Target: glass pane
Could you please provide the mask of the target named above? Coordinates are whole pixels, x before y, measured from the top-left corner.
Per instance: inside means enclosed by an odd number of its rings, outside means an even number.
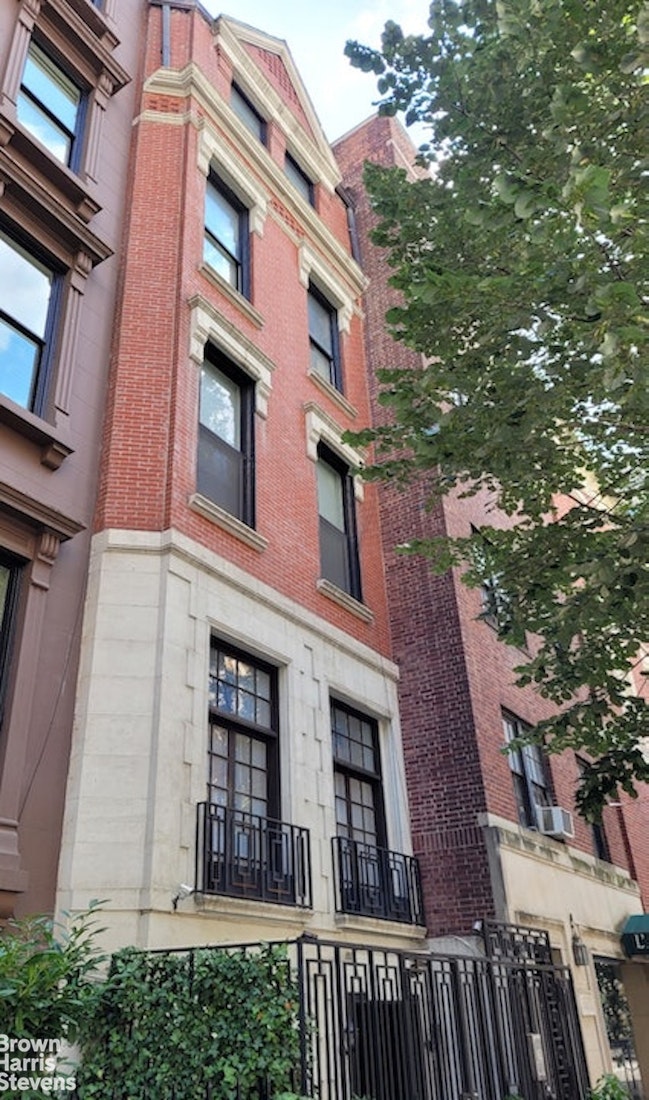
[[[32,44],[29,50],[22,81],[23,87],[27,88],[37,100],[49,110],[69,132],[73,133],[75,129],[77,112],[81,97],[81,91],[60,68],[36,45]]]
[[[263,121],[259,115],[238,90],[235,85],[231,86],[230,104],[233,110],[248,129],[261,141],[263,141],[264,131],[264,126]]]
[[[220,249],[214,241],[206,234],[204,241],[204,250],[203,255],[204,261],[232,286],[239,289],[239,267],[236,261],[230,258],[228,254]]]
[[[261,741],[254,739],[251,741],[252,747],[252,763],[257,768],[266,769],[267,752],[266,745]]]
[[[234,777],[235,792],[249,794],[251,789],[251,774],[250,770],[245,764],[235,764]]]
[[[271,723],[271,712],[270,703],[261,700],[257,700],[257,706],[256,721],[258,725],[270,727]]]
[[[232,713],[236,713],[236,688],[229,684],[219,683],[218,687],[216,704],[219,709]]]
[[[0,318],[0,391],[18,404],[26,408],[31,407],[33,390],[40,356],[40,345],[24,336]]]
[[[351,741],[351,754],[352,762],[355,766],[362,767],[363,765],[363,750],[361,745],[355,741]]]
[[[270,700],[271,694],[271,679],[269,674],[259,669],[257,671],[256,690],[258,695],[263,699]]]
[[[238,714],[242,717],[251,721],[254,721],[255,717],[255,697],[247,692],[239,691],[238,702]]]
[[[241,423],[241,395],[239,386],[211,363],[204,362],[201,373],[200,419],[202,424],[234,448],[240,449],[241,445],[240,431]]]
[[[331,357],[326,356],[317,345],[311,342],[310,347],[310,369],[328,381],[333,383],[333,365]]]
[[[235,760],[250,763],[251,751],[251,739],[242,735],[237,735],[235,743]]]
[[[18,118],[22,124],[37,140],[43,144],[56,159],[65,164],[69,161],[72,143],[69,135],[60,127],[35,103],[28,96],[21,92],[18,96],[17,101]]]
[[[24,326],[29,332],[38,337],[44,337],[53,276],[51,272],[17,244],[0,234],[0,282],[2,286],[2,294],[0,306],[3,312]]]
[[[253,666],[242,661],[238,661],[238,665],[239,685],[245,690],[249,692],[254,692],[255,688],[255,671]]]
[[[344,514],[343,487],[342,479],[339,473],[321,458],[316,464],[317,474],[319,514],[339,530],[344,532],[345,528]]]
[[[255,769],[252,773],[252,794],[257,798],[266,799],[266,777],[265,772]]]
[[[263,818],[268,817],[267,799],[253,798],[250,802],[251,813]]]
[[[237,680],[237,671],[238,663],[234,657],[220,651],[218,665],[218,674],[220,678],[232,684],[236,684]]]
[[[235,258],[240,260],[240,213],[223,195],[214,185],[208,183],[206,193],[206,204],[205,225],[210,234]]]
[[[228,752],[228,733],[224,728],[216,726],[211,726],[211,752],[227,758]]]
[[[336,821],[339,828],[343,828],[347,826],[348,822],[347,813],[347,805],[345,799],[337,797],[335,801],[336,809]]]
[[[309,292],[308,301],[309,335],[331,358],[333,354],[332,323],[333,311],[325,307],[313,294]]]
[[[286,175],[307,202],[311,203],[312,199],[312,186],[310,181],[291,157],[287,155],[285,159],[285,169]]]

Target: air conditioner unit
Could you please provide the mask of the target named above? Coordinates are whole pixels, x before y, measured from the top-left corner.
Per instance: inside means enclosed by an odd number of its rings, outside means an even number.
[[[559,806],[537,806],[537,818],[539,831],[544,834],[555,838],[570,839],[574,837],[573,817],[570,812]]]

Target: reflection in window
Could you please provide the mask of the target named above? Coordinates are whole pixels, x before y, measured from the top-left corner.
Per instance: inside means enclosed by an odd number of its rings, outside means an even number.
[[[34,409],[37,403],[39,373],[44,357],[48,314],[54,277],[52,272],[18,244],[0,232],[0,391],[24,408]]]
[[[71,164],[73,160],[75,137],[79,119],[81,99],[81,91],[50,57],[33,42],[29,49],[17,103],[18,120],[35,137],[62,163]]]
[[[204,261],[235,289],[247,296],[249,288],[248,269],[248,214],[244,207],[232,192],[221,183],[212,178],[207,182],[205,212]]]

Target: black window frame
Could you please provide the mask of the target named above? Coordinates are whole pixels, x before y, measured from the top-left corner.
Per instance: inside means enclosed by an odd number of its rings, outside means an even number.
[[[312,180],[292,155],[286,150],[284,166],[285,174],[302,198],[311,206],[315,206],[315,186]]]
[[[236,82],[232,80],[230,91],[230,106],[244,126],[265,146],[267,142],[267,121]],[[254,125],[251,125],[250,115],[254,121]]]
[[[197,492],[251,528],[255,526],[255,380],[210,344],[205,347],[204,363],[201,373],[199,401],[197,470],[196,477]],[[238,389],[240,410],[239,427],[240,447],[234,447],[202,422],[202,398],[203,376],[206,366],[211,366],[227,378]],[[236,479],[221,476],[226,467],[236,475]],[[220,464],[221,474],[217,471]]]
[[[237,734],[262,742],[266,746],[267,805],[268,809],[267,818],[279,821],[280,813],[279,720],[278,673],[276,667],[265,661],[213,635],[210,640],[210,668],[217,662],[219,653],[234,660],[249,665],[269,676],[270,684],[270,722],[266,725],[242,716],[231,709],[218,706],[218,690],[210,672],[210,690],[209,713],[210,739],[213,726],[218,726],[227,730],[229,740],[228,771],[228,809],[234,809],[231,799],[235,782],[233,770],[236,766],[234,740]],[[208,773],[207,792],[207,801],[211,802],[211,792],[215,785],[210,782],[211,769]],[[210,766],[211,748],[208,743],[208,766]],[[240,686],[238,682],[232,685],[238,691]]]
[[[234,281],[226,277],[206,258],[204,245],[203,257],[204,263],[230,286],[249,301],[251,292],[250,273],[250,238],[249,209],[239,197],[214,171],[209,171],[206,187],[206,203],[204,233],[204,239],[234,267],[236,274]],[[216,192],[232,210],[237,217],[238,229],[238,254],[231,251],[209,227],[207,215],[207,193],[209,188]]]
[[[588,822],[590,830],[594,853],[597,858],[605,862],[612,863],[605,827],[602,820],[598,822]],[[589,761],[581,757],[577,756],[576,761],[580,776],[581,778],[589,766]]]
[[[7,587],[3,605],[0,611],[0,731],[3,726],[10,674],[11,663],[17,626],[17,619],[22,573],[25,562],[0,548],[0,566],[8,571]]]
[[[313,365],[312,355],[310,362],[310,368],[311,372],[326,380],[339,392],[343,393],[343,382],[341,352],[338,325],[338,310],[327,298],[318,287],[309,282],[307,294],[307,300],[309,339],[310,350],[315,349],[317,355],[329,363],[328,378]],[[330,347],[323,345],[314,329],[312,321],[311,301],[327,314],[329,326]]]
[[[348,465],[325,444],[320,442],[317,449],[316,482],[318,482],[318,468],[320,463],[333,471],[341,483],[344,531],[335,526],[322,515],[320,508],[320,491],[317,483],[319,531],[320,563],[321,577],[334,585],[358,601],[362,601],[362,590],[353,478]],[[332,553],[337,550],[339,564],[334,563]]]
[[[20,232],[0,221],[0,236],[18,252],[26,254],[27,262],[33,262],[34,267],[45,268],[51,278],[51,285],[43,334],[42,336],[31,330],[22,322],[0,307],[0,320],[38,348],[37,358],[33,370],[28,401],[24,403],[15,399],[8,393],[0,389],[1,393],[21,407],[41,417],[45,415],[50,385],[54,368],[56,345],[56,338],[63,298],[64,273],[53,265],[51,261]]]
[[[21,80],[17,105],[17,119],[28,131],[29,128],[20,117],[20,94],[24,95],[69,141],[69,152],[66,160],[62,160],[44,143],[49,153],[75,173],[79,171],[82,161],[83,145],[88,103],[88,90],[67,70],[65,62],[56,55],[39,39],[34,38],[30,43]],[[35,49],[40,52],[54,69],[78,91],[79,97],[75,115],[74,126],[72,131],[25,82],[25,71],[29,55]]]
[[[554,805],[552,780],[545,751],[541,745],[531,744],[518,749],[508,751],[507,756],[511,772],[520,825],[531,829],[538,829],[537,807]],[[508,711],[502,711],[502,723],[506,744],[510,743],[513,739],[527,735],[531,731],[532,726]]]
[[[339,837],[377,848],[387,849],[387,837],[379,733],[376,719],[347,704],[335,699],[330,699],[330,713],[334,778],[338,774],[344,777],[346,802],[348,813],[348,831],[345,835],[336,811],[336,832]],[[371,729],[375,767],[369,768],[340,756],[337,751],[337,737],[342,735],[337,732],[336,712],[344,715],[348,725],[350,719],[362,723]],[[368,839],[367,831],[362,829],[363,837],[356,835],[349,811],[354,804],[349,785],[354,779],[371,786],[376,826],[372,839]],[[349,738],[350,744],[358,743],[355,739]]]

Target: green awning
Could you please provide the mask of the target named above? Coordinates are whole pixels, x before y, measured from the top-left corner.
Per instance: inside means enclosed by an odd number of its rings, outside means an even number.
[[[643,955],[649,956],[649,912],[637,915],[630,916],[623,927],[621,939],[623,949],[628,957]]]

